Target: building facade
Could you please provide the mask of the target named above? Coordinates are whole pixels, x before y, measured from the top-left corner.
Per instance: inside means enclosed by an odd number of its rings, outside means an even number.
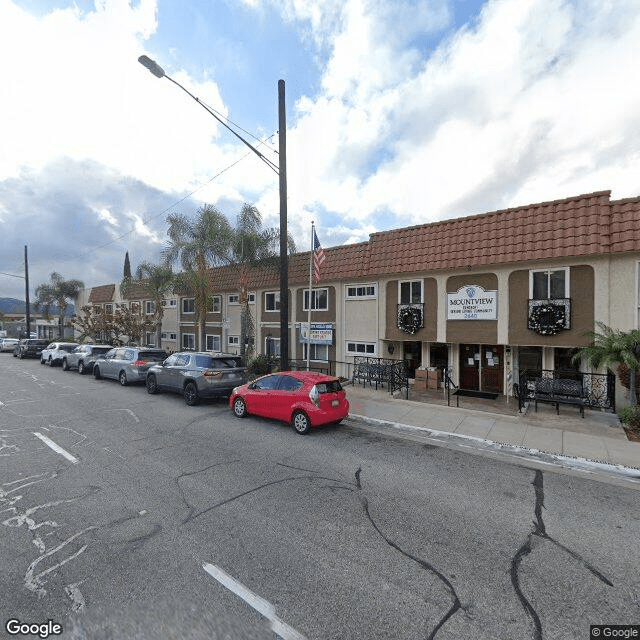
[[[586,369],[586,364],[572,361],[576,350],[591,343],[586,333],[597,329],[597,322],[625,331],[640,328],[640,198],[611,201],[609,190],[570,198],[372,234],[368,242],[325,249],[320,282],[309,291],[309,252],[292,255],[289,261],[289,357],[293,360],[309,360],[320,366],[331,363],[334,372],[348,377],[354,358],[365,356],[407,361],[410,376],[423,369],[447,367],[452,380],[462,388],[510,394],[520,369]],[[206,318],[206,344],[200,346],[193,298],[177,295],[167,300],[162,346],[170,350],[193,348],[239,353],[241,312],[238,269],[227,267],[209,271],[210,308]],[[243,272],[243,285],[248,293],[257,353],[279,354],[280,330],[279,274],[277,265]],[[105,304],[106,287],[95,287],[85,297],[90,304]],[[307,338],[309,306],[311,310],[311,337]]]

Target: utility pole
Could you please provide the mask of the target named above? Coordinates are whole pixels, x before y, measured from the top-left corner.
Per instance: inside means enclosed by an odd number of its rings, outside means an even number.
[[[26,311],[26,324],[27,338],[31,338],[31,328],[30,311],[29,288],[28,265],[27,245],[26,244],[24,249],[25,263],[25,289]]]
[[[280,205],[280,340],[281,351],[280,364],[281,371],[289,370],[289,307],[288,284],[288,247],[287,216],[287,189],[286,166],[286,122],[285,99],[285,81],[281,79],[278,82],[279,128],[279,183]]]

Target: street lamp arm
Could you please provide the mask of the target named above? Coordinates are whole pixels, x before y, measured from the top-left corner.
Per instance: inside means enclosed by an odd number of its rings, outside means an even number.
[[[239,139],[279,176],[279,167],[271,161],[239,134],[228,125],[210,108],[197,97],[190,92],[183,86],[165,73],[162,67],[146,56],[145,55],[138,57],[138,61],[154,75],[159,78],[163,77],[172,82],[190,96],[221,124]]]

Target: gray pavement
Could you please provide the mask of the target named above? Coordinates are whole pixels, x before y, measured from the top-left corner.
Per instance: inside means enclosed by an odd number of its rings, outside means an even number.
[[[351,407],[350,418],[362,426],[370,425],[374,430],[394,430],[398,432],[411,433],[462,446],[497,450],[502,448],[538,456],[543,460],[568,459],[620,468],[634,477],[640,477],[640,444],[628,440],[616,414],[586,409],[583,419],[575,407],[561,407],[559,416],[552,405],[539,405],[536,413],[532,405],[520,414],[513,399],[502,399],[499,404],[466,402],[471,408],[435,404],[435,399],[422,396],[420,401],[392,397],[386,389],[369,387],[355,384],[346,387]]]

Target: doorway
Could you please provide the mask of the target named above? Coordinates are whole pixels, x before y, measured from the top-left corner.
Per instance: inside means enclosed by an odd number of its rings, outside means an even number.
[[[504,375],[504,347],[500,345],[460,344],[460,387],[464,389],[489,392],[503,394]]]
[[[409,378],[415,378],[415,370],[421,365],[422,359],[422,343],[418,341],[405,341],[403,344],[403,358],[407,363],[407,374]]]

